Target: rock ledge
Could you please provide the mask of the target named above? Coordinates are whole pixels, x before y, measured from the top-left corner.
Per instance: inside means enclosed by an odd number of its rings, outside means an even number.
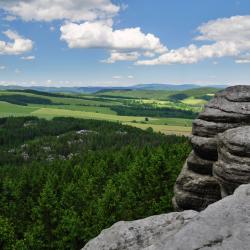
[[[88,243],[82,250],[204,250],[208,249],[219,250],[249,250],[250,242],[250,184],[242,185],[236,190],[234,194],[223,199],[209,206],[203,211],[199,213],[194,211],[187,211],[176,213],[165,214],[151,217],[141,220],[130,222],[119,222],[115,224],[110,228],[102,231],[100,235]]]

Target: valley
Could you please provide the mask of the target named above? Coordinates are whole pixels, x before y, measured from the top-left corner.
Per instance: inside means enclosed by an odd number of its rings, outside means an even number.
[[[131,90],[127,89],[111,90],[106,89],[98,91],[95,93],[52,93],[28,89],[20,90],[0,90],[0,117],[17,116],[34,116],[42,118],[51,119],[55,117],[69,117],[111,121],[120,123],[143,129],[147,129],[152,128],[154,132],[159,132],[167,134],[187,135],[191,133],[191,128],[192,120],[196,117],[197,113],[201,111],[203,107],[213,96],[219,89],[215,88],[196,88],[198,89],[179,90],[175,91],[171,90]]]

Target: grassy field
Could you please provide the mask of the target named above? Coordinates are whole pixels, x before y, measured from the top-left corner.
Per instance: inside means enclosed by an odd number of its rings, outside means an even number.
[[[114,97],[131,98],[135,99],[137,98],[155,100],[169,100],[169,97],[176,94],[185,94],[189,97],[193,96],[194,97],[199,97],[199,96],[212,94],[212,95],[218,91],[218,89],[214,88],[196,88],[198,89],[194,89],[182,91],[178,91],[158,90],[122,90],[102,91],[99,92],[95,95],[101,96],[108,97]]]
[[[181,101],[183,103],[189,105],[203,105],[207,103],[207,102],[206,100],[198,99],[197,99],[193,97],[188,97],[190,98],[187,98]]]
[[[75,94],[53,94],[40,92],[10,91],[0,91],[0,117],[15,116],[35,116],[49,119],[60,116],[67,117],[72,117],[101,120],[107,120],[129,125],[143,129],[148,129],[150,126],[154,131],[169,134],[180,134],[187,135],[191,133],[192,120],[180,117],[159,117],[137,116],[119,115],[111,108],[115,106],[124,107],[133,107],[134,104],[137,107],[147,105],[147,107],[179,109],[184,110],[190,110],[195,112],[199,112],[207,101],[199,97],[204,96],[212,96],[217,91],[214,89],[209,89],[199,89],[184,91],[112,91],[93,94],[83,94],[79,95]],[[177,94],[181,94],[186,98],[176,101],[171,98]]]

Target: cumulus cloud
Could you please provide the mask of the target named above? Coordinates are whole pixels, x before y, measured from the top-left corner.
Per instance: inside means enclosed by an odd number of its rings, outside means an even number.
[[[214,20],[204,24],[197,28],[200,33],[200,35],[195,38],[195,40],[205,42],[203,41],[208,41],[211,43],[199,46],[192,44],[186,47],[170,50],[156,58],[149,60],[140,60],[135,63],[138,65],[148,65],[171,64],[189,64],[196,63],[202,60],[212,58],[219,58],[227,56],[231,56],[235,57],[247,52],[250,51],[250,16],[233,16],[233,17]]]
[[[161,43],[159,38],[149,33],[147,34],[143,33],[139,27],[135,28],[130,28],[113,30],[112,23],[103,22],[97,21],[99,22],[86,22],[81,24],[73,23],[68,23],[64,24],[61,28],[61,40],[67,42],[69,48],[105,48],[111,50],[111,56],[104,62],[111,63],[118,61],[123,61],[127,60],[132,61],[137,60],[140,55],[140,51],[145,51],[153,53],[162,53],[167,51],[166,47]]]
[[[102,60],[102,62],[107,63],[114,63],[118,61],[135,61],[139,58],[140,54],[137,52],[124,52],[112,51],[109,58],[105,60]]]
[[[126,9],[127,6],[122,4],[116,4],[111,0],[24,0],[0,0],[0,9],[3,9],[9,20],[13,19],[17,17],[25,21],[43,21],[47,22],[55,20],[63,20],[64,24],[60,27],[61,33],[61,40],[65,41],[70,48],[102,48],[110,50],[110,57],[102,62],[113,63],[117,61],[135,61],[141,56],[152,57],[156,54],[167,52],[166,46],[162,45],[159,38],[150,33],[146,34],[142,32],[140,28],[113,29],[113,17],[121,11]],[[54,31],[55,27],[51,26],[49,30]]]
[[[4,9],[9,15],[16,16],[26,21],[50,21],[62,19],[64,20],[79,21],[92,21],[100,18],[105,19],[113,16],[118,13],[120,7],[114,4],[113,4],[111,0],[10,0],[8,1],[4,0],[0,0],[0,8]]]
[[[150,33],[146,34],[143,33],[140,28],[130,28],[114,30],[111,26],[106,23],[100,22],[86,22],[81,24],[71,23],[64,24],[61,28],[61,40],[65,40],[70,48],[104,48],[118,50],[137,50],[139,49],[153,51],[159,53],[166,51],[166,49],[161,43],[159,38]]]
[[[31,50],[32,50],[33,46],[33,44],[32,40],[24,38],[17,33],[17,32],[10,30],[8,30],[2,33],[10,40],[10,42],[2,41],[0,39],[0,54],[5,55],[17,55],[22,54]]]

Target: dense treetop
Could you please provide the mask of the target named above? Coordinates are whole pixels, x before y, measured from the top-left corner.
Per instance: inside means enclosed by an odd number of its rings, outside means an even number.
[[[156,214],[172,211],[171,199],[173,195],[173,185],[182,165],[190,150],[186,137],[168,136],[110,122],[67,118],[56,118],[52,120],[48,120],[31,117],[19,118],[0,118],[0,216],[0,249],[79,249],[90,239],[97,235],[103,229],[120,220],[132,220]]]

